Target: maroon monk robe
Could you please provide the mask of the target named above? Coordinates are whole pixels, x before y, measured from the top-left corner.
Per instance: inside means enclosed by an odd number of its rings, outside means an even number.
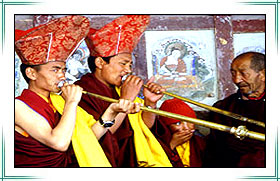
[[[136,154],[134,146],[133,131],[131,127],[127,115],[123,122],[113,135],[109,130],[99,141],[108,159],[113,167],[137,167],[137,163]],[[82,77],[79,81],[75,82],[75,84],[79,85],[86,91],[98,94],[112,98],[119,99],[119,97],[114,87],[108,87],[98,80],[92,73],[88,73]],[[97,121],[102,114],[108,107],[111,103],[102,100],[85,94],[83,94],[82,99],[79,104],[79,106],[86,110],[89,114],[93,115]]]
[[[58,151],[47,146],[41,143],[30,136],[26,137],[22,135],[15,131],[15,167],[68,167],[77,166],[77,162],[74,158],[74,162],[71,161],[71,154],[73,157],[73,151],[71,145],[70,145],[69,149],[65,152]],[[57,125],[61,117],[59,113],[54,111],[46,101],[34,92],[30,90],[25,89],[20,96],[16,98],[22,101],[26,104],[32,109],[39,114],[44,117],[53,129]]]
[[[208,136],[207,146],[206,149],[207,149],[204,162],[204,167],[265,167],[265,142],[252,139],[248,138],[244,138],[244,140],[237,139],[235,136],[228,133],[216,130],[211,130],[211,132]],[[264,122],[266,122],[266,113],[265,92],[260,98],[253,100],[243,100],[241,97],[241,93],[238,91],[237,93],[233,94],[226,98],[215,103],[214,106],[215,107],[235,113],[236,113],[249,118]],[[265,133],[265,128],[247,122],[243,122],[215,113],[210,113],[210,120],[224,125],[237,127],[240,125],[246,126],[248,130],[266,134]]]

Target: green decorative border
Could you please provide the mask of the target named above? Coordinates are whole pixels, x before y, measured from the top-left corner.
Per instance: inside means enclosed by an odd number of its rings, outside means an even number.
[[[240,3],[247,5],[262,5],[262,6],[266,5],[270,5],[274,6],[275,14],[275,42],[277,50],[277,54],[279,50],[279,12],[279,0],[275,0],[277,1],[262,1],[242,2]],[[280,177],[278,177],[278,170],[279,172],[278,165],[278,128],[277,129],[277,133],[275,143],[275,166],[274,175],[272,176],[247,176],[239,178],[241,179],[248,179],[253,180],[251,179],[258,180],[271,180],[271,179],[279,181],[277,180],[279,179],[280,181]]]
[[[1,0],[1,11],[2,9],[1,18],[1,26],[2,24],[1,33],[1,42],[2,52],[3,52],[5,41],[5,10],[6,6],[11,5],[33,5],[41,3],[39,2],[24,2],[26,1],[20,2],[21,1],[9,2],[11,1],[6,2],[3,0]]]
[[[275,166],[274,175],[272,176],[248,176],[238,178],[240,179],[248,179],[253,180],[251,179],[257,180],[255,179],[262,180],[269,180],[271,179],[279,181],[277,180],[280,179],[280,177],[278,177],[278,127],[277,129],[277,133],[275,143]]]
[[[39,2],[30,2],[22,1],[24,2],[16,1],[10,2],[12,1],[7,2],[3,0],[1,0],[1,47],[2,53],[3,53],[5,42],[5,10],[6,6],[11,5],[35,5],[41,3]],[[24,179],[42,179],[41,177],[29,176],[6,176],[5,169],[5,137],[3,129],[3,127],[2,125],[1,132],[1,137],[2,135],[1,142],[1,154],[2,152],[1,159],[2,160],[1,167],[1,175],[0,179],[3,181],[4,180],[13,179],[11,180]]]
[[[239,2],[246,5],[262,5],[262,6],[266,5],[270,5],[274,6],[275,12],[275,41],[277,49],[277,53],[278,52],[279,38],[279,4],[280,4],[279,0],[275,0],[277,1],[260,1],[254,2],[256,1],[248,2]]]
[[[0,178],[2,181],[6,179],[16,179],[14,180],[19,179],[41,179],[40,177],[30,176],[6,176],[5,171],[5,138],[3,130],[3,126],[2,128],[2,141],[1,139],[2,143],[2,149],[1,147],[2,156],[2,160],[1,167],[2,165],[1,174],[1,178]]]
[[[1,18],[1,26],[2,24],[1,32],[1,47],[2,53],[3,53],[5,41],[5,9],[6,5],[35,5],[41,3],[39,2],[22,2],[18,1],[14,2],[6,2],[2,0],[1,1],[1,11],[2,9]],[[2,155],[1,160],[2,158],[1,169],[1,176],[0,178],[2,181],[8,179],[41,179],[43,178],[32,176],[6,176],[5,169],[5,138],[3,129],[3,125],[2,127],[1,132],[2,139],[1,140],[1,151]],[[277,51],[278,51],[279,35],[279,22],[278,24],[279,19],[278,14],[279,16],[279,0],[274,1],[254,2],[240,2],[240,3],[248,5],[273,5],[275,10],[275,42],[277,47]],[[272,176],[250,176],[238,178],[241,179],[254,179],[254,180],[258,179],[263,180],[272,179],[276,180],[280,179],[278,176],[278,127],[277,130],[277,135],[275,141],[275,168],[274,175]]]

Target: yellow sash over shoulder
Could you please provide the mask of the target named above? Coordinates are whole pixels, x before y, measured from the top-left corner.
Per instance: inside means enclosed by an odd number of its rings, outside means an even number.
[[[185,167],[190,167],[190,141],[188,141],[182,144],[177,146],[176,149],[181,159],[184,166]]]
[[[94,123],[96,122],[93,117],[93,116],[89,114],[80,107],[78,107],[77,110],[77,117],[75,125],[75,128],[72,137],[72,143],[74,151],[80,167],[111,167],[111,165],[98,141],[91,128]],[[64,100],[61,96],[55,94],[51,94],[50,97],[51,97],[51,101],[53,105],[60,114],[62,114],[63,113],[65,101]]]
[[[134,132],[134,142],[136,153],[137,160],[139,168],[140,167],[172,167],[172,165],[169,160],[165,152],[161,146],[148,127],[147,127],[142,119],[142,111],[138,112],[140,113],[132,114],[128,114],[128,117],[132,128]],[[144,104],[143,100],[137,97],[134,102],[136,102]],[[120,94],[120,89],[116,87],[116,91]]]

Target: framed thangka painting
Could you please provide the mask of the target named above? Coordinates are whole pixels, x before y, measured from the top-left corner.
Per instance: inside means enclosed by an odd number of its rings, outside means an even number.
[[[145,31],[147,64],[148,77],[155,76],[156,82],[164,87],[169,92],[203,103],[210,105],[217,101],[218,96],[217,93],[217,78],[215,49],[214,30],[192,30],[188,31]],[[170,99],[170,97],[164,97],[162,100]],[[192,106],[196,109],[198,108]]]

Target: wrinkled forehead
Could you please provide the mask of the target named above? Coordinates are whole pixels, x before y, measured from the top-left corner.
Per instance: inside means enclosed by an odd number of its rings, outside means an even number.
[[[233,60],[232,65],[231,63],[231,68],[234,69],[238,69],[242,68],[242,69],[246,68],[250,68],[251,62],[251,57],[250,55],[246,55],[248,56],[241,57]]]

